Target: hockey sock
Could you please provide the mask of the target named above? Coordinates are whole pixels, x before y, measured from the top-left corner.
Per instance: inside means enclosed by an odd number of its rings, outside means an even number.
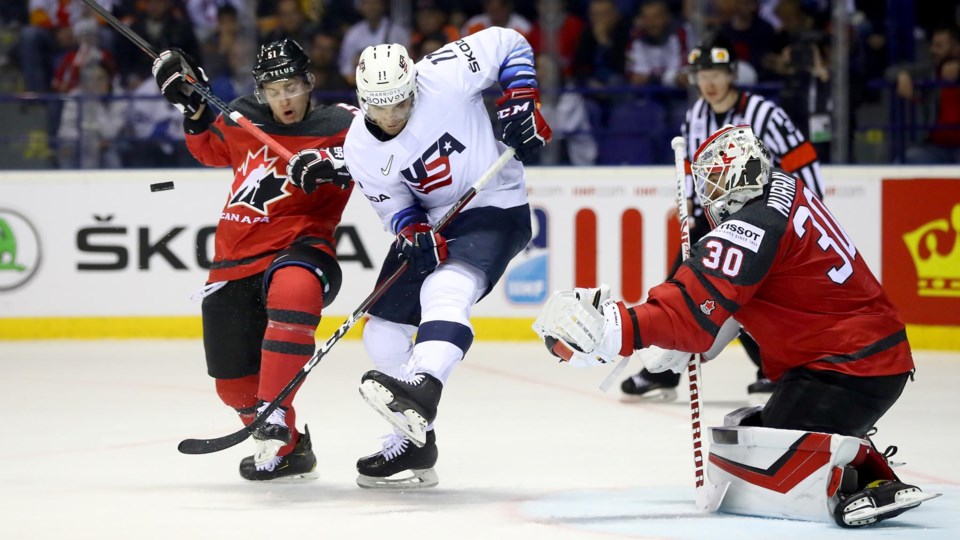
[[[261,353],[261,369],[258,396],[262,401],[272,401],[282,389],[315,353],[315,332],[321,318],[322,302],[322,284],[313,273],[303,267],[287,266],[275,271],[268,289],[267,302],[268,325],[264,335]],[[295,388],[281,405],[289,407],[297,391]]]
[[[249,425],[256,416],[257,394],[259,383],[259,374],[233,379],[215,379],[216,390],[223,403],[235,409],[244,425]]]

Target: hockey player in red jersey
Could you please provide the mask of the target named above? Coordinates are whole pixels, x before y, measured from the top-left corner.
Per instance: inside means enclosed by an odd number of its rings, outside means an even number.
[[[333,301],[341,285],[341,271],[336,259],[334,234],[353,185],[343,162],[342,146],[353,115],[350,106],[310,106],[309,95],[313,85],[308,58],[296,41],[282,40],[262,46],[253,69],[256,93],[239,98],[230,105],[291,152],[299,153],[290,163],[229,118],[215,114],[200,95],[184,81],[184,75],[206,84],[206,76],[190,57],[178,49],[162,50],[152,69],[164,97],[184,113],[187,146],[196,159],[207,166],[233,168],[233,181],[216,230],[214,256],[202,304],[203,334],[208,374],[215,379],[216,392],[224,403],[236,410],[246,425],[269,404],[315,352],[315,331],[323,309]],[[316,466],[308,431],[295,428],[294,391],[253,435],[258,451],[240,462],[240,475],[247,480],[266,480],[290,476],[308,476]]]
[[[672,279],[651,289],[646,303],[630,307],[610,299],[608,287],[560,292],[550,299],[534,326],[552,354],[576,365],[600,365],[649,346],[704,353],[713,347],[722,326],[732,317],[760,344],[763,371],[778,384],[766,406],[754,408],[757,414],[739,416],[737,424],[863,438],[898,398],[915,369],[903,321],[849,237],[817,196],[800,180],[770,166],[768,151],[748,126],[725,126],[705,141],[696,152],[691,170],[711,229],[697,244]],[[920,490],[899,481],[882,455],[871,445],[846,464],[858,470],[859,477],[838,494],[831,510],[841,526],[856,526],[891,517],[920,504]],[[658,368],[680,371],[688,358],[677,358],[682,365],[663,365]],[[868,505],[871,519],[859,518]]]

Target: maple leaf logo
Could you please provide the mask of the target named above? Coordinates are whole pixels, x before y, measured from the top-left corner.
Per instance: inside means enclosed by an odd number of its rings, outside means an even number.
[[[229,207],[240,205],[248,207],[263,215],[269,215],[269,205],[292,194],[286,191],[285,186],[287,179],[286,175],[278,172],[275,165],[280,156],[271,156],[268,147],[264,145],[255,152],[248,151],[244,162],[236,171]]]

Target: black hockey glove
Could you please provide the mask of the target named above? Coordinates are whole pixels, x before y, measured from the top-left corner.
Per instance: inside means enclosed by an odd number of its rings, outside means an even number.
[[[440,234],[433,231],[428,223],[415,223],[406,226],[397,234],[397,242],[400,253],[400,258],[408,260],[413,271],[419,274],[426,274],[433,270],[446,259],[448,254],[446,241]]]
[[[153,63],[152,72],[164,98],[173,105],[188,118],[194,117],[206,100],[193,87],[187,80],[191,80],[209,87],[209,81],[203,70],[196,63],[192,58],[179,48],[171,48],[161,51]]]
[[[507,90],[502,97],[497,100],[497,114],[502,126],[502,134],[501,139],[503,143],[514,148],[516,152],[515,157],[522,161],[534,155],[551,140],[552,132],[539,111],[539,90],[535,88],[518,88]]]
[[[306,149],[299,152],[292,157],[287,166],[287,175],[291,182],[309,195],[319,186],[325,183],[332,183],[342,189],[346,189],[350,186],[351,176],[344,162],[343,147],[312,149]]]

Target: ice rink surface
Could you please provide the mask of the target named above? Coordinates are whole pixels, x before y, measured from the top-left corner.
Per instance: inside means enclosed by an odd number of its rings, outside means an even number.
[[[5,403],[2,441],[6,453],[0,472],[0,539],[245,539],[365,538],[544,539],[643,538],[686,539],[845,538],[960,539],[960,469],[957,465],[960,354],[916,352],[917,378],[879,425],[877,446],[899,445],[898,459],[908,463],[897,471],[903,480],[945,495],[899,517],[866,530],[846,531],[831,525],[697,513],[693,504],[689,411],[683,380],[679,400],[672,404],[621,405],[617,386],[604,395],[598,388],[608,369],[580,370],[556,364],[539,343],[476,343],[445,389],[437,424],[439,487],[423,491],[388,492],[359,489],[355,483],[355,459],[379,449],[379,436],[388,432],[387,424],[365,405],[357,391],[360,375],[371,367],[358,340],[344,340],[313,370],[296,400],[298,424],[309,423],[319,464],[319,479],[302,483],[249,483],[236,474],[240,458],[253,452],[249,441],[221,453],[201,456],[180,455],[175,447],[182,438],[222,436],[241,427],[234,414],[219,402],[205,370],[200,341],[0,342],[0,387]],[[746,386],[752,379],[752,365],[735,345],[704,369],[705,425],[720,425],[723,413],[746,404]]]

